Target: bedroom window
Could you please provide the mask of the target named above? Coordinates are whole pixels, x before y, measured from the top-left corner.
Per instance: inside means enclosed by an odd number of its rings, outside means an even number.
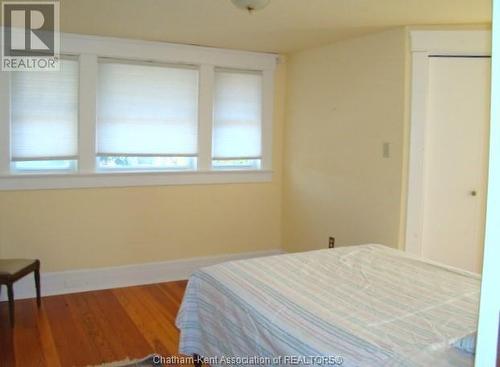
[[[261,72],[255,72],[221,69],[217,69],[215,75],[213,146],[213,159],[212,166],[216,169],[259,169],[262,151],[262,76]]]
[[[155,42],[67,34],[61,33],[61,70],[37,72],[0,72],[0,190],[90,187],[236,183],[245,182],[268,182],[272,180],[272,161],[273,89],[276,55]]]
[[[194,67],[185,67],[154,64],[145,64],[101,59],[99,61],[97,103],[97,147],[98,169],[174,169],[196,169],[198,116],[198,70]]]
[[[78,156],[78,61],[74,59],[63,59],[61,63],[61,72],[13,72],[11,79],[11,169],[18,172],[61,171],[72,171],[76,169]]]

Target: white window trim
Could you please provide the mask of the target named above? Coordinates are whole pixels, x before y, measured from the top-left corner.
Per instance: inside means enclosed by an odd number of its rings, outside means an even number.
[[[171,172],[121,172],[81,174],[76,173],[70,174],[28,174],[5,176],[0,179],[0,190],[27,190],[50,189],[85,188],[100,187],[119,187],[142,186],[177,185],[196,184],[214,184],[267,182],[272,181],[273,175],[273,171],[258,171],[243,170],[239,171],[199,171]]]
[[[67,188],[136,186],[254,182],[267,182],[272,180],[272,143],[274,92],[274,72],[278,55],[261,53],[167,43],[61,33],[61,54],[75,55],[79,57],[80,69],[79,92],[79,146],[78,167],[77,172],[55,173],[12,173],[10,167],[10,80],[9,73],[0,71],[0,190],[58,189]],[[176,64],[197,65],[200,73],[199,96],[198,165],[197,171],[115,172],[101,172],[96,169],[96,102],[98,57],[104,57]],[[262,159],[261,170],[212,170],[212,134],[214,71],[215,67],[261,71],[263,75],[262,140]]]
[[[491,32],[486,30],[448,30],[444,31],[424,30],[410,30],[412,72],[411,81],[410,142],[406,212],[405,252],[420,256],[422,252],[423,219],[424,215],[425,151],[429,72],[429,55],[457,55],[464,56],[491,55]]]

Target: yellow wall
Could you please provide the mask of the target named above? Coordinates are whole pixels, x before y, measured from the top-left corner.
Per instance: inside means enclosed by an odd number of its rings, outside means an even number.
[[[108,266],[280,248],[294,251],[326,247],[328,235],[335,235],[338,245],[368,242],[381,242],[394,246],[398,244],[401,186],[404,126],[404,64],[405,30],[396,29],[289,55],[286,64],[279,65],[276,74],[274,134],[274,178],[272,183],[217,185],[196,185],[126,188],[0,192],[0,257],[40,257],[46,271],[55,271]],[[382,145],[386,141],[391,143],[391,159],[381,159]],[[286,125],[285,129],[285,94],[287,94]]]
[[[40,258],[45,271],[51,271],[110,266],[221,254],[275,249],[281,247],[281,171],[286,65],[280,64],[276,73],[275,113],[274,118],[274,180],[270,183],[215,185],[190,185],[178,186],[29,191],[0,191],[0,256]]]
[[[397,247],[399,242],[403,156],[403,146],[405,131],[405,73],[406,29],[400,28],[333,44],[328,46],[291,54],[288,59],[286,123],[285,136],[283,210],[283,235],[285,250],[296,251],[324,248],[328,245],[328,236],[332,235],[336,237],[338,245],[346,245],[375,242]],[[382,142],[390,142],[391,156],[387,159],[382,158]]]

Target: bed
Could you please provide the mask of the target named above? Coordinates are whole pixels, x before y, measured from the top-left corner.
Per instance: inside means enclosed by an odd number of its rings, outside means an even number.
[[[480,285],[479,275],[455,269],[420,259],[381,245],[361,245],[293,254],[288,254],[224,263],[199,270],[191,276],[175,323],[180,330],[180,353],[188,355],[202,355],[213,365],[318,365],[369,366],[473,366],[473,355],[459,351],[452,343],[476,331]]]

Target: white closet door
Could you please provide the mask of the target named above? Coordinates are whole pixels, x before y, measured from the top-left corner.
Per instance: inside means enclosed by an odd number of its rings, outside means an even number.
[[[430,57],[428,120],[425,149],[424,196],[423,257],[475,272],[480,272],[482,263],[485,210],[486,180],[489,124],[490,76],[490,58],[456,57]]]

